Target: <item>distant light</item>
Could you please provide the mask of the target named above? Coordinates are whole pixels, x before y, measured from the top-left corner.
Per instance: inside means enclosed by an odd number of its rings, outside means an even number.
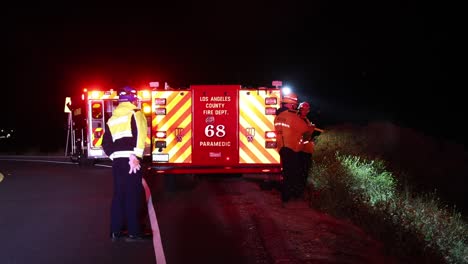
[[[281,89],[281,90],[283,94],[283,95],[287,95],[290,94],[292,90],[291,89],[289,86],[286,86]]]

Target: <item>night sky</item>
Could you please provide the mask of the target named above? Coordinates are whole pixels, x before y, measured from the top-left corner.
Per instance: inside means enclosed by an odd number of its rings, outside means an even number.
[[[214,1],[206,4],[169,4],[134,8],[127,6],[120,7],[84,8],[73,6],[62,8],[6,8],[2,13],[2,60],[5,85],[2,89],[1,126],[16,129],[24,145],[40,141],[45,144],[64,147],[66,116],[63,112],[65,97],[79,94],[83,88],[94,86],[116,88],[127,85],[140,86],[152,81],[168,82],[173,88],[194,84],[240,84],[246,86],[271,86],[272,80],[281,80],[297,92],[301,101],[309,101],[313,108],[311,119],[320,127],[342,122],[365,122],[373,120],[388,120],[402,126],[414,128],[426,134],[465,144],[463,122],[465,101],[461,95],[466,84],[457,82],[461,79],[458,64],[462,63],[459,52],[460,25],[452,7],[426,3],[422,4],[373,1],[336,1],[283,2],[267,1],[253,3]]]

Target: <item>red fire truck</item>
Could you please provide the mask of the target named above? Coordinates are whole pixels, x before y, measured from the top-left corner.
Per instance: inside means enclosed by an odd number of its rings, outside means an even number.
[[[269,175],[273,177],[279,177],[281,170],[279,154],[276,149],[276,139],[273,122],[277,111],[280,106],[281,82],[274,82],[275,87],[246,88],[239,85],[192,85],[188,88],[174,89],[167,86],[161,87],[156,83],[151,83],[149,88],[139,91],[140,107],[148,117],[148,142],[145,157],[152,172],[160,174],[236,174]],[[103,159],[107,158],[101,147],[101,142],[107,120],[118,103],[117,92],[112,90],[104,91],[86,90],[82,98],[84,109],[80,112],[82,123],[80,127],[74,122],[71,156],[77,161]],[[72,115],[77,120],[78,110],[74,109]]]

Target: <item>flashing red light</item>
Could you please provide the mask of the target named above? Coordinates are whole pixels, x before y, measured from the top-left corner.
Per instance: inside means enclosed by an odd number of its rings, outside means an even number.
[[[148,90],[143,90],[142,92],[141,90],[141,95],[143,100],[147,100],[151,98],[151,92]]]
[[[93,91],[91,91],[90,98],[91,99],[99,99],[100,95],[100,92],[95,90]]]
[[[151,106],[147,103],[143,103],[142,108],[143,112],[146,114],[150,114],[151,112]]]

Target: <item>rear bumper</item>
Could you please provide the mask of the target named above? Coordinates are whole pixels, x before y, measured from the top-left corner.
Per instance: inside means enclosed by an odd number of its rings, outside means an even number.
[[[150,167],[152,172],[158,174],[247,174],[262,175],[281,174],[281,167],[278,165],[264,165],[260,166],[256,165],[255,166],[249,165],[223,166],[197,166],[188,164],[186,165],[163,164],[153,163]]]

